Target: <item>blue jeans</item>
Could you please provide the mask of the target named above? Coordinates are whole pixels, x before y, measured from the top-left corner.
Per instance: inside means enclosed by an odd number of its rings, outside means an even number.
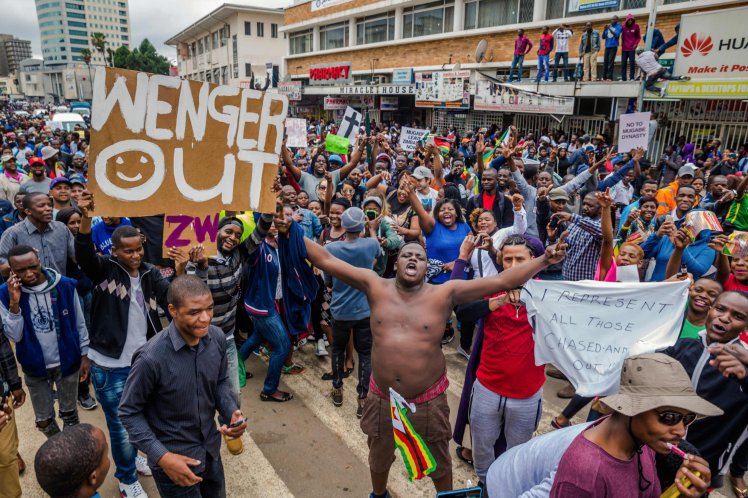
[[[184,487],[175,484],[159,466],[152,469],[154,481],[162,498],[226,498],[224,469],[220,457],[216,460],[206,453],[205,471],[195,474],[203,480],[196,485]]]
[[[568,59],[568,52],[556,52],[554,58],[553,81],[557,81],[558,71],[558,66],[560,61],[563,60],[563,77],[565,81],[571,79],[569,78]]]
[[[137,477],[135,460],[137,455],[137,449],[129,443],[128,435],[118,416],[118,408],[126,381],[129,374],[130,368],[107,369],[99,366],[92,362],[90,372],[97,399],[103,409],[111,442],[111,452],[116,467],[115,476],[122,484],[132,484],[137,481]]]
[[[523,67],[524,55],[514,55],[512,61],[509,78],[508,82],[512,82],[515,69],[518,66],[519,71],[517,77],[517,81],[521,81]]]
[[[544,80],[546,83],[549,79],[550,65],[549,55],[538,55],[538,72],[536,77],[536,81],[539,82],[544,69],[545,69]]]
[[[268,368],[263,389],[263,393],[270,395],[274,394],[278,389],[282,368],[291,346],[287,331],[278,313],[268,316],[251,316],[253,324],[253,334],[241,345],[240,354],[242,360],[246,360],[251,353],[264,342],[268,343],[271,349]]]

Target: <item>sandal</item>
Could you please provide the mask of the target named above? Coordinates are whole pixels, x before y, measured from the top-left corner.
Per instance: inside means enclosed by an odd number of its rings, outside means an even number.
[[[284,402],[289,401],[293,399],[293,394],[287,392],[279,391],[277,392],[282,393],[282,397],[280,398],[261,392],[260,395],[260,400],[268,402]]]
[[[456,454],[459,459],[464,462],[471,466],[473,466],[473,460],[471,459],[466,458],[462,453],[465,448],[462,446],[458,446],[456,449]]]
[[[574,424],[570,422],[567,424],[563,425],[559,424],[556,417],[554,417],[550,423],[551,427],[554,429],[560,429],[564,428],[569,427]]]
[[[735,478],[736,477],[731,474],[730,475],[730,480],[731,486],[736,497],[737,498],[747,498],[748,496],[748,487],[746,488],[739,488],[735,483]]]
[[[296,363],[291,364],[293,365],[287,366],[283,365],[283,374],[293,375],[297,375],[302,373],[305,369],[306,368],[301,365]]]

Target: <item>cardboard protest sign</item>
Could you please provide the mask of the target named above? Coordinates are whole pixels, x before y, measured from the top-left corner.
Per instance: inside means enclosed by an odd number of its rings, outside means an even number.
[[[307,147],[306,120],[302,118],[287,118],[286,121],[287,147]]]
[[[736,231],[729,235],[728,241],[723,250],[723,254],[730,256],[743,258],[748,256],[748,232]]]
[[[348,138],[330,134],[327,134],[325,140],[325,150],[337,154],[347,154],[349,149],[350,140]]]
[[[274,212],[275,196],[270,190],[276,174],[288,104],[287,97],[280,94],[180,79],[176,77],[109,68],[97,67],[94,80],[91,123],[92,133],[88,188],[96,195],[96,216],[142,216],[169,213],[192,215],[217,212],[223,209]]]
[[[617,392],[623,360],[630,356],[652,352],[674,344],[680,334],[689,286],[689,281],[653,283],[623,283],[590,281],[562,282],[531,280],[524,285],[521,299],[526,303],[528,318],[534,330],[536,364],[553,363],[567,376],[581,396],[607,395]]]
[[[411,152],[415,151],[417,147],[417,143],[421,140],[428,134],[428,130],[419,129],[415,128],[403,127],[401,129],[400,142],[399,142],[404,151]]]
[[[621,114],[619,121],[619,125],[618,144],[617,148],[619,152],[629,152],[636,148],[641,148],[647,151],[649,138],[650,120],[651,112],[642,112],[640,113]]]
[[[354,141],[359,133],[363,117],[363,114],[350,107],[347,107],[339,128],[336,134],[339,136],[348,138],[350,142]]]
[[[715,213],[711,211],[693,211],[687,214],[681,228],[686,232],[687,232],[692,241],[696,239],[701,231],[705,230],[709,230],[722,233],[723,229]]]
[[[197,245],[202,244],[204,248],[204,254],[207,256],[212,256],[217,254],[217,236],[220,217],[218,213],[211,215],[203,216],[175,215],[166,215],[164,218],[163,244],[162,257],[168,257],[168,249],[172,247],[188,250]]]

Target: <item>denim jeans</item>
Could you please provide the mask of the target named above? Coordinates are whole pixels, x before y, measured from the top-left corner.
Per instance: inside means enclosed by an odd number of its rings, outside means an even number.
[[[52,386],[56,387],[59,401],[59,416],[63,420],[65,428],[78,424],[77,400],[79,371],[62,378],[60,367],[48,370],[48,377],[37,377],[26,375],[25,378],[35,415],[37,428],[49,438],[60,431],[55,419],[54,404],[52,393]],[[46,424],[44,427],[40,424]]]
[[[510,398],[497,394],[485,387],[476,379],[474,383],[470,403],[470,426],[473,437],[473,456],[476,472],[481,482],[485,483],[487,471],[498,455],[495,455],[495,444],[503,432],[505,437],[508,449],[530,440],[539,423],[542,412],[542,388],[530,397],[524,399]]]
[[[635,77],[636,68],[635,55],[635,51],[622,51],[622,60],[621,73],[623,81],[627,81],[627,69],[629,69],[629,79],[634,81]]]
[[[517,77],[517,81],[521,81],[523,67],[524,55],[514,55],[512,61],[509,78],[508,82],[512,82],[515,69],[518,66],[519,71]]]
[[[614,47],[606,47],[604,53],[603,79],[613,80],[613,74],[616,54],[617,56],[618,46]]]
[[[544,77],[544,81],[548,82],[549,78],[550,64],[549,55],[538,55],[538,72],[536,77],[536,81],[539,82],[544,71],[545,72]]]
[[[263,393],[270,395],[274,394],[278,389],[282,368],[291,346],[286,327],[277,313],[269,316],[251,316],[253,327],[253,334],[241,345],[240,356],[245,361],[253,351],[264,342],[268,343],[271,349],[267,372],[263,389]]]
[[[568,57],[568,52],[556,52],[554,58],[553,81],[557,81],[558,69],[559,61],[563,60],[563,77],[565,81],[569,80]]]
[[[345,351],[351,332],[353,333],[354,347],[358,354],[359,359],[357,392],[359,399],[365,399],[368,393],[371,370],[371,358],[372,338],[370,322],[370,317],[358,320],[333,320],[333,341],[332,356],[333,388],[342,387],[345,361]]]
[[[184,487],[175,484],[159,466],[152,469],[154,481],[162,498],[225,498],[226,496],[224,471],[221,459],[214,459],[206,453],[205,471],[195,474],[203,480],[196,485]]]
[[[115,476],[122,484],[133,484],[137,479],[136,466],[135,462],[137,454],[136,448],[130,444],[128,435],[118,416],[118,409],[130,368],[107,369],[91,362],[91,377],[97,400],[103,409],[110,437],[110,443],[112,455],[116,467]]]

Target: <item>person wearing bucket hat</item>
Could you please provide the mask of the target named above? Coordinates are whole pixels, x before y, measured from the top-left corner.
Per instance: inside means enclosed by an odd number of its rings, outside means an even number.
[[[626,358],[622,367],[619,393],[601,399],[614,413],[597,421],[558,430],[533,439],[504,453],[491,465],[487,477],[487,489],[490,496],[549,496],[553,498],[588,498],[604,496],[608,498],[660,498],[661,477],[655,466],[655,456],[659,459],[670,455],[669,445],[680,445],[684,439],[687,427],[695,418],[722,415],[722,410],[700,397],[692,387],[689,376],[677,360],[659,352]],[[711,474],[705,459],[688,453],[675,477],[681,496],[696,497],[706,492]],[[694,486],[685,489],[679,481],[686,476]],[[701,477],[694,475],[697,470]]]

